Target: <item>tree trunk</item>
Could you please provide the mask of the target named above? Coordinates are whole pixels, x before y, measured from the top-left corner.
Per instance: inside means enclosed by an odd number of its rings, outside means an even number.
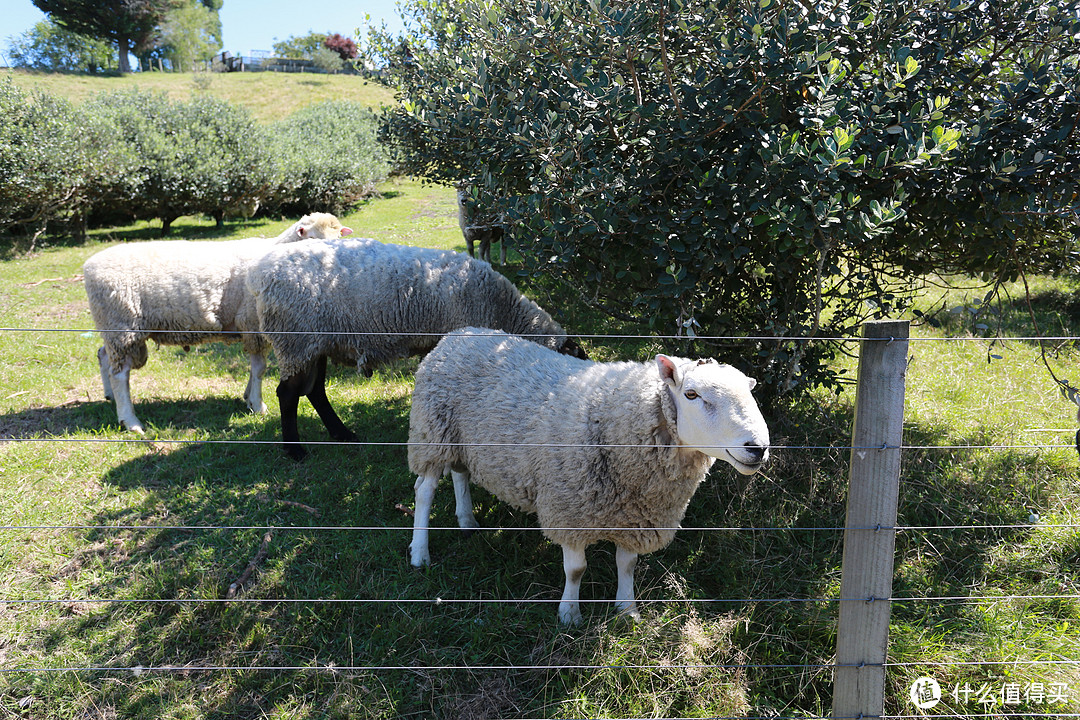
[[[130,73],[131,71],[128,55],[130,42],[126,36],[122,36],[118,38],[119,71],[121,75]]]

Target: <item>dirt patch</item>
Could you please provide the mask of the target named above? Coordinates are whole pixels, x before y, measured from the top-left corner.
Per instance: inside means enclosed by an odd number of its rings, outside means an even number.
[[[87,323],[85,327],[79,329],[89,330],[92,326],[89,316],[89,311],[87,303],[84,299],[60,305],[42,307],[36,311],[36,317],[40,319],[59,320],[80,320]]]

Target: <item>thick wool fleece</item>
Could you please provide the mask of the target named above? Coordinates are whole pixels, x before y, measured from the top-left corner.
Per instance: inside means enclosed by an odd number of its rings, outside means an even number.
[[[131,358],[133,368],[141,368],[147,361],[146,341],[151,338],[162,344],[191,345],[221,340],[242,341],[248,353],[263,354],[267,344],[258,334],[236,335],[240,331],[258,331],[253,299],[248,297],[245,286],[246,266],[276,245],[301,241],[306,237],[339,237],[343,227],[334,215],[316,213],[305,217],[277,237],[221,241],[152,241],[117,245],[95,254],[83,264],[84,282],[95,327],[101,332],[112,372],[118,372],[125,358]],[[297,231],[304,225],[304,237]]]
[[[282,379],[302,372],[323,355],[356,367],[366,374],[386,361],[428,352],[449,331],[471,325],[482,325],[521,334],[542,336],[531,339],[557,349],[566,341],[565,332],[544,310],[520,293],[512,283],[486,263],[455,252],[382,243],[361,239],[274,247],[248,271],[248,289],[256,299],[260,328],[273,345]]]
[[[422,362],[417,372],[411,412],[408,456],[410,469],[419,476],[442,476],[447,467],[468,468],[471,480],[517,508],[536,513],[544,535],[558,544],[581,547],[606,539],[639,555],[670,544],[691,498],[714,459],[696,450],[678,447],[674,403],[654,364],[626,362],[596,363],[568,357],[514,337],[471,328],[448,335]]]

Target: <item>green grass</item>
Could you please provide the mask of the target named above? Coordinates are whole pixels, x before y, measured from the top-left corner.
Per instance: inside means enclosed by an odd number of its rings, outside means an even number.
[[[196,92],[206,92],[213,96],[247,108],[258,121],[265,122],[281,119],[310,104],[330,100],[352,100],[375,108],[393,103],[393,93],[386,88],[357,76],[295,73],[176,73],[142,72],[119,76],[93,76],[78,74],[47,73],[19,70],[0,70],[0,79],[9,75],[17,85],[25,90],[38,90],[52,95],[66,98],[77,104],[99,93],[135,89],[164,93],[174,100],[185,100]]]
[[[151,347],[149,364],[131,375],[136,408],[150,430],[146,441],[129,442],[102,394],[79,268],[86,257],[115,241],[154,238],[157,230],[146,225],[96,231],[85,246],[57,246],[0,261],[0,327],[67,328],[73,332],[0,332],[0,439],[0,526],[158,526],[154,529],[0,529],[0,597],[7,599],[220,599],[246,569],[272,526],[269,544],[239,598],[357,600],[378,602],[67,603],[0,605],[0,668],[190,666],[190,671],[0,673],[0,716],[50,718],[395,718],[788,716],[829,713],[834,639],[843,542],[839,528],[843,525],[852,395],[813,394],[768,417],[778,450],[764,475],[746,478],[718,466],[692,501],[684,526],[776,529],[682,531],[668,549],[641,558],[636,577],[644,618],[634,625],[614,615],[609,602],[584,604],[585,626],[572,631],[557,626],[555,605],[562,587],[561,554],[538,533],[534,520],[476,490],[477,518],[486,529],[466,539],[453,530],[432,532],[433,567],[416,572],[406,560],[413,489],[404,451],[414,361],[400,362],[366,380],[345,367],[333,369],[328,393],[347,424],[378,446],[314,445],[304,464],[288,463],[279,450],[274,371],[266,379],[267,416],[247,414],[240,399],[247,364],[236,346]],[[1074,449],[912,449],[904,452],[899,520],[902,525],[1024,525],[1032,511],[1041,514],[1040,527],[903,531],[897,536],[897,596],[1053,595],[1057,598],[990,603],[911,602],[894,605],[890,659],[932,665],[893,667],[888,674],[887,713],[912,714],[907,688],[919,675],[933,675],[944,684],[1065,683],[1080,695],[1076,666],[996,665],[987,662],[1080,657],[1080,605],[1066,596],[1080,589],[1080,530],[1051,526],[1074,523],[1080,485]],[[1075,409],[1060,398],[1030,341],[995,345],[988,363],[989,340],[939,340],[968,333],[976,323],[949,308],[971,303],[983,290],[931,291],[919,304],[944,325],[913,328],[904,442],[914,446],[1068,444],[1076,426]],[[396,181],[344,220],[361,236],[461,250],[451,190]],[[1039,327],[1077,335],[1077,287],[1041,277],[1033,285]],[[612,547],[591,547],[582,598],[608,601],[616,590]],[[289,220],[230,223],[223,235],[208,222],[186,218],[175,234],[207,239],[278,233]],[[544,303],[570,330],[604,333],[614,328],[550,296]],[[1028,311],[1014,287],[999,311],[1004,334],[1032,334]],[[597,357],[640,356],[659,345],[596,340],[588,348]],[[453,493],[444,486],[436,498],[433,526],[454,527]],[[1054,348],[1050,361],[1066,377],[1079,359],[1072,343]],[[310,406],[301,404],[300,432],[306,440],[326,437]],[[1067,704],[1011,707],[1020,712],[1078,712],[1075,696]],[[977,704],[957,705],[950,699],[934,711],[983,712]],[[746,598],[816,598],[811,602],[745,602]],[[438,598],[500,602],[386,602]],[[301,667],[305,670],[248,670],[260,666]],[[288,529],[311,526],[387,529]],[[199,441],[258,441],[224,445]]]

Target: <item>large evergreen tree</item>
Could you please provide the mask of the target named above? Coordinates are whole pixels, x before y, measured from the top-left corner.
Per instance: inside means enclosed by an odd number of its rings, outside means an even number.
[[[221,24],[216,10],[198,2],[191,1],[170,11],[163,20],[160,30],[160,45],[156,50],[170,61],[174,69],[189,69],[199,62],[208,60],[221,48]]]
[[[969,272],[1004,281],[1023,271],[1075,272],[1080,228],[1080,22],[1075,0],[900,0],[890,3],[843,0],[827,3],[726,0],[411,0],[405,8],[415,20],[405,37],[374,31],[371,40],[401,101],[388,123],[406,170],[446,183],[468,182],[487,205],[508,218],[508,233],[520,249],[526,273],[558,279],[593,307],[640,327],[698,337],[744,335],[770,338],[728,346],[718,339],[715,351],[746,367],[775,392],[835,379],[825,338],[851,336],[864,318],[898,313],[924,273]]]
[[[33,0],[35,5],[61,27],[86,36],[100,39],[116,45],[119,53],[119,68],[121,73],[130,72],[128,57],[129,52],[137,52],[151,44],[161,20],[167,12],[177,5],[176,0]]]
[[[94,73],[102,69],[116,66],[116,49],[99,40],[81,35],[60,27],[50,19],[44,19],[29,30],[11,39],[8,54],[14,66],[50,71],[77,72],[87,72]]]

